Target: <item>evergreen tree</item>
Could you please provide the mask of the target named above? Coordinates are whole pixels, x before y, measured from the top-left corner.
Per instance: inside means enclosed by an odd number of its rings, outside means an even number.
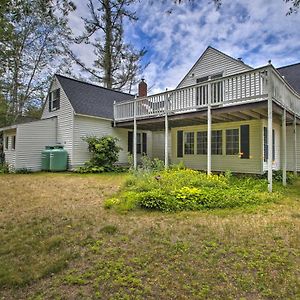
[[[131,45],[124,42],[124,20],[129,21],[133,21],[137,20],[136,14],[130,10],[130,6],[136,0],[89,0],[88,4],[89,14],[89,18],[83,18],[85,27],[84,33],[76,39],[76,43],[87,43],[92,44],[96,58],[92,67],[88,67],[77,57],[72,52],[68,52],[74,60],[87,72],[92,75],[92,79],[96,80],[108,88],[121,89],[131,91],[131,86],[137,82],[137,76],[142,71],[141,60],[145,53],[145,49],[137,50]]]

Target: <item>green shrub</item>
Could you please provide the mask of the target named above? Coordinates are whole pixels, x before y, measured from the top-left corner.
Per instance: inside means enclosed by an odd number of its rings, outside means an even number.
[[[8,164],[6,163],[2,163],[4,164],[0,164],[0,174],[5,174],[10,173],[10,168]]]
[[[283,178],[283,174],[282,170],[275,170],[277,171],[273,171],[273,180],[277,182],[282,182]],[[288,184],[292,184],[295,180],[296,178],[293,172],[287,172],[286,179]],[[267,179],[268,175],[267,172],[265,172],[262,177],[263,178]]]
[[[158,172],[143,172],[132,174],[127,181],[123,190],[119,196],[118,201],[111,199],[106,202],[106,207],[116,207],[122,211],[122,205],[126,210],[130,210],[140,207],[146,209],[166,211],[198,210],[205,209],[228,208],[239,207],[259,204],[271,201],[277,198],[277,193],[269,194],[267,191],[267,181],[263,179],[257,179],[249,177],[245,178],[237,178],[228,172],[224,175],[206,175],[205,173],[187,169],[175,169]]]
[[[123,169],[114,165],[117,161],[119,152],[122,148],[117,145],[118,139],[114,137],[110,136],[97,137],[95,136],[89,136],[82,139],[88,143],[88,149],[91,154],[91,159],[86,162],[84,166],[77,169],[76,172],[81,173],[99,173],[108,172],[123,171]]]

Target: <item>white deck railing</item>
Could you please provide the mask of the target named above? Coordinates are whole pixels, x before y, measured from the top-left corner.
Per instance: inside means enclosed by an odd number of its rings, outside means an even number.
[[[181,88],[133,100],[125,101],[114,104],[114,121],[121,121],[132,120],[135,114],[135,118],[158,117],[166,113],[184,113],[207,107],[209,103],[213,106],[226,106],[238,104],[246,102],[256,102],[266,100],[268,96],[268,90],[267,83],[271,74],[272,82],[273,99],[278,102],[284,107],[294,113],[300,116],[300,97],[286,82],[272,66],[264,67],[245,72],[230,76],[223,77],[219,79],[206,81],[195,85]]]

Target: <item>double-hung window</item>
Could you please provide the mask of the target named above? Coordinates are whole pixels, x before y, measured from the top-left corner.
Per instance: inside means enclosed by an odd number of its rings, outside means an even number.
[[[16,136],[15,135],[11,137],[11,149],[14,150],[16,149]]]
[[[211,149],[212,155],[222,155],[222,130],[214,130],[216,131],[212,131],[211,142]]]
[[[10,137],[6,136],[5,141],[5,149],[8,150],[9,138]]]
[[[184,135],[184,154],[194,154],[194,132],[185,132]]]
[[[147,154],[147,133],[137,133],[137,139],[136,143],[137,149],[137,154]],[[128,133],[128,151],[131,155],[133,152],[133,133],[134,132],[130,131]]]
[[[207,154],[207,132],[205,131],[200,131],[202,132],[197,132],[197,154],[203,155]]]
[[[50,113],[52,111],[58,110],[60,107],[60,89],[57,89],[49,93],[49,109]]]
[[[226,132],[226,155],[235,155],[239,154],[239,129],[227,129]]]
[[[268,160],[268,132],[267,127],[264,127],[264,138],[263,136],[264,142],[264,162],[267,162]],[[272,149],[273,155],[272,160],[275,161],[275,131],[273,128],[272,135]]]

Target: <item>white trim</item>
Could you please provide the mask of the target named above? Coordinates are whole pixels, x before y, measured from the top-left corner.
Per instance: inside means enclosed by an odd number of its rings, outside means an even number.
[[[101,117],[96,116],[88,115],[77,113],[74,111],[74,115],[77,116],[87,117],[99,119],[103,120],[112,121],[114,120],[112,119]]]

